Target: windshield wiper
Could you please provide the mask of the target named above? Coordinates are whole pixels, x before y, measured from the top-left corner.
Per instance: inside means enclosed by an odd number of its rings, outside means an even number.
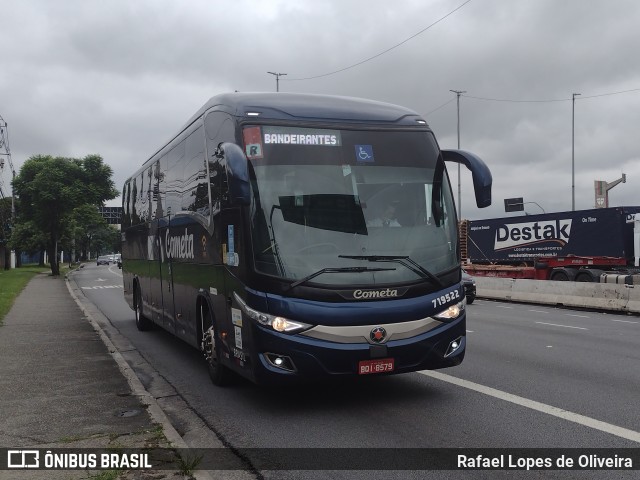
[[[380,268],[358,267],[342,267],[338,268],[324,268],[305,277],[297,281],[290,284],[286,291],[288,291],[322,274],[327,273],[358,273],[367,272],[384,271],[397,270],[394,268]]]
[[[352,256],[348,255],[339,255],[339,258],[353,259],[358,260],[367,260],[373,262],[394,262],[399,263],[424,278],[429,278],[441,288],[445,287],[439,278],[428,270],[423,267],[408,256],[392,256],[370,255],[362,255],[360,256],[356,255]]]

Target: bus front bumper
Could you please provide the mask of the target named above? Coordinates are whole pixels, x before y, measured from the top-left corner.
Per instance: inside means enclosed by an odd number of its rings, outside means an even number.
[[[459,365],[464,357],[466,346],[466,315],[464,311],[460,317],[450,323],[444,323],[433,329],[415,336],[398,340],[391,339],[386,343],[379,344],[363,343],[342,343],[304,336],[300,334],[292,335],[283,334],[257,326],[253,330],[253,338],[258,352],[258,358],[254,359],[254,378],[259,383],[279,383],[307,379],[334,378],[352,376],[400,374],[419,370],[438,369]]]

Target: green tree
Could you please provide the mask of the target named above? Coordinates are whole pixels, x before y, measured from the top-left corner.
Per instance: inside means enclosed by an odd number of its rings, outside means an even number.
[[[17,245],[21,239],[29,238],[26,233],[31,233],[31,238],[40,238],[44,236],[52,274],[60,275],[58,252],[62,244],[70,245],[74,232],[73,211],[85,204],[96,206],[101,205],[104,201],[115,198],[118,194],[112,179],[112,169],[97,155],[90,155],[81,159],[36,155],[27,160],[13,182],[14,193],[20,200],[20,208],[15,227],[20,226],[26,232],[11,241]]]
[[[115,228],[107,224],[107,225],[97,231],[96,232],[93,239],[93,244],[92,248],[99,254],[104,253],[108,253],[119,252],[120,248],[120,232]]]
[[[75,209],[72,214],[73,230],[73,249],[77,252],[77,256],[83,260],[87,260],[90,252],[103,253],[108,253],[119,251],[120,236],[119,231],[108,224],[94,205],[85,204]]]

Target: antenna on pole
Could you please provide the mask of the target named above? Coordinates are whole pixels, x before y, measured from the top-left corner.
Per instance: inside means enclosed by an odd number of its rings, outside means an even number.
[[[621,183],[626,183],[626,174],[622,173],[622,177],[610,183],[605,181],[597,180],[594,181],[595,195],[595,208],[609,208],[609,199],[608,195],[609,191],[616,186]]]

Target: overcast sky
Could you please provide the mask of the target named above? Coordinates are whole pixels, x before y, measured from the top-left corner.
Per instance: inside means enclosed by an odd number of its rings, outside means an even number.
[[[117,187],[212,96],[229,91],[275,91],[276,81],[267,71],[287,73],[280,82],[280,91],[358,96],[402,105],[425,115],[442,148],[456,148],[456,101],[451,89],[467,91],[460,99],[461,148],[477,153],[491,167],[494,181],[493,206],[482,210],[475,207],[470,174],[462,173],[462,214],[470,219],[504,216],[504,198],[523,196],[528,214],[571,210],[572,93],[580,93],[575,102],[575,209],[594,208],[594,180],[614,181],[626,172],[628,181],[610,191],[610,205],[640,205],[640,1],[631,0],[472,0],[457,10],[466,0],[228,0],[137,1],[131,0],[0,0],[0,115],[7,122],[13,163],[18,171],[26,159],[35,154],[80,157],[97,152],[112,166]],[[377,55],[406,40],[403,44],[369,61],[339,73],[308,80],[296,80],[334,72]],[[457,167],[450,167],[451,182],[457,190]],[[8,190],[10,176],[4,168],[4,189]],[[440,19],[438,23],[412,39],[408,39]],[[119,205],[120,198],[107,204]]]

